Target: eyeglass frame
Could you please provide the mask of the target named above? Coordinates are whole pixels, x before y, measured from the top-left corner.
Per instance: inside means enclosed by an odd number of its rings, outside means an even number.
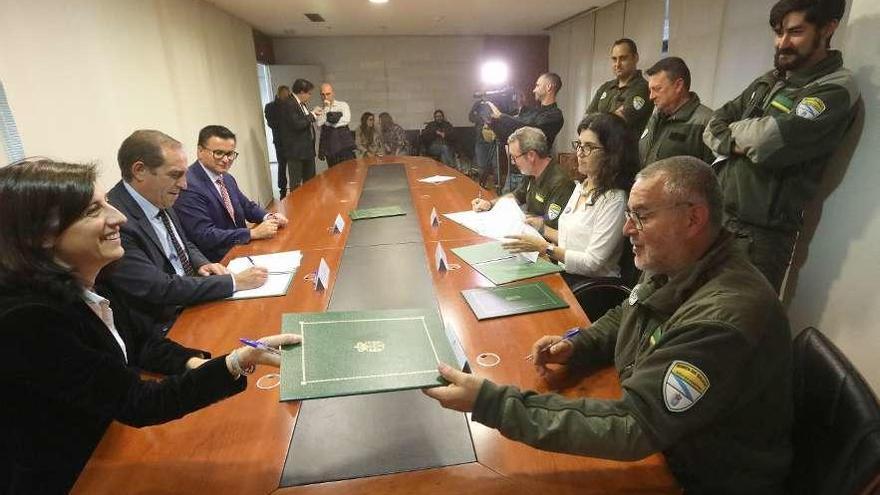
[[[683,206],[692,207],[697,203],[689,202],[678,202],[671,205],[664,206],[641,212],[635,211],[628,208],[624,209],[624,214],[626,221],[632,221],[638,231],[644,231],[644,221],[654,214],[661,211],[672,209]]]
[[[594,145],[591,143],[581,143],[577,139],[570,142],[572,147],[576,155],[580,155],[582,150],[584,151],[583,155],[588,156],[592,155],[595,151],[603,151],[606,149],[602,146]]]
[[[227,151],[217,149],[213,150],[206,147],[201,148],[205,150],[211,152],[214,159],[219,160],[224,157],[229,158],[230,161],[235,161],[241,154],[235,150]]]

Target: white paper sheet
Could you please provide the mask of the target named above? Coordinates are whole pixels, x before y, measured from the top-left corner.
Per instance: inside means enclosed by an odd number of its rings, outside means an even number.
[[[438,175],[434,175],[434,176],[418,179],[419,182],[435,184],[443,183],[444,182],[455,179],[455,177],[451,176]]]
[[[285,295],[292,279],[301,262],[302,256],[301,251],[287,251],[276,253],[236,258],[230,261],[227,267],[231,273],[239,273],[253,266],[264,267],[270,272],[265,283],[260,287],[252,289],[237,291],[227,299],[242,299]]]

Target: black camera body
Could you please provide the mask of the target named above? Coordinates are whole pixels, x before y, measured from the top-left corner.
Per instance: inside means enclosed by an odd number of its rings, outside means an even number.
[[[486,103],[491,102],[498,108],[500,112],[507,114],[512,114],[516,112],[517,108],[517,98],[516,91],[511,87],[501,89],[474,93],[474,98],[481,100],[477,108],[477,112],[480,118],[487,122],[491,119],[492,112],[490,108]]]

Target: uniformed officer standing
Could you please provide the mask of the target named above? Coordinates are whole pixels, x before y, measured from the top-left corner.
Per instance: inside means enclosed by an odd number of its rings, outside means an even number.
[[[712,110],[701,104],[699,96],[690,90],[691,77],[689,69],[680,57],[668,57],[659,61],[646,71],[650,93],[650,98],[656,107],[639,141],[640,161],[642,167],[661,159],[683,155],[693,156],[711,164],[715,157],[703,141],[703,131],[712,114]]]
[[[815,196],[824,167],[854,118],[859,91],[851,72],[844,68],[841,53],[828,47],[845,9],[845,0],[781,0],[775,4],[770,13],[770,24],[776,34],[775,69],[761,76],[748,86],[742,94],[715,111],[704,133],[705,143],[718,155],[730,158],[716,165],[723,192],[726,227],[738,235],[748,247],[750,258],[779,292],[801,227],[804,206]]]
[[[507,140],[510,154],[510,160],[527,177],[516,189],[501,197],[513,197],[519,205],[524,206],[527,214],[542,217],[546,225],[555,229],[562,209],[567,203],[574,189],[575,183],[557,163],[551,159],[549,145],[543,131],[534,127],[521,127],[513,132]],[[491,209],[500,198],[489,200],[475,197],[472,201],[473,211],[486,211]]]
[[[784,493],[783,485],[792,461],[791,430],[793,411],[790,331],[785,313],[771,286],[735,245],[735,239],[722,228],[721,197],[717,180],[709,166],[696,158],[683,156],[654,162],[639,173],[629,198],[625,231],[634,245],[635,265],[645,272],[630,298],[588,327],[565,339],[559,336],[544,336],[531,347],[538,373],[548,380],[561,371],[583,372],[612,364],[619,375],[624,396],[617,400],[583,398],[571,399],[555,394],[525,392],[441,365],[438,370],[452,384],[424,391],[447,408],[473,412],[472,419],[499,430],[504,436],[542,449],[616,460],[635,460],[663,451],[670,469],[687,493],[759,494]],[[549,362],[564,365],[564,369],[546,366]]]
[[[639,57],[637,47],[634,41],[628,38],[623,38],[613,42],[610,59],[615,78],[606,82],[597,90],[588,106],[586,114],[600,112],[617,114],[625,119],[636,137],[640,136],[653,109],[653,104],[649,99],[649,91],[647,82],[637,68]]]

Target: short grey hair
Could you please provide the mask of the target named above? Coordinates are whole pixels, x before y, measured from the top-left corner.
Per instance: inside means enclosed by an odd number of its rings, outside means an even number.
[[[664,191],[677,202],[705,203],[709,211],[709,224],[715,234],[721,229],[723,216],[723,206],[720,185],[712,168],[702,160],[689,156],[675,156],[655,162],[647,166],[636,175],[636,181],[661,176],[664,183]]]
[[[546,136],[543,131],[535,127],[526,127],[517,128],[508,138],[507,143],[510,144],[516,141],[520,149],[520,153],[526,153],[534,150],[539,157],[544,158],[549,157],[549,148]]]

